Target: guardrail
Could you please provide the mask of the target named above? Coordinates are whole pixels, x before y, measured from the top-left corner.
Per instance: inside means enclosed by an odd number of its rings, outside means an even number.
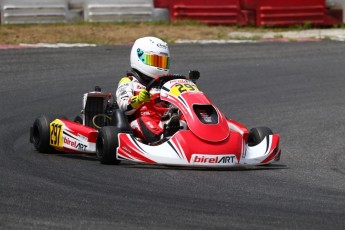
[[[66,22],[67,20],[68,7],[67,0],[34,0],[30,1],[26,0],[2,0],[1,5],[1,24],[9,24],[32,23],[57,23]]]
[[[153,0],[87,0],[84,5],[84,20],[90,22],[111,22],[118,21],[116,22],[129,21],[151,21],[153,17]]]

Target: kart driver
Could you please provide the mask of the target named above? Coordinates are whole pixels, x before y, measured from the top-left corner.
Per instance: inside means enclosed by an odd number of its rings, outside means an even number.
[[[130,59],[132,70],[127,72],[127,76],[122,78],[119,82],[116,93],[117,103],[120,109],[130,118],[130,125],[134,131],[134,135],[149,143],[157,142],[163,138],[174,134],[181,127],[178,115],[169,116],[170,112],[174,110],[173,106],[159,100],[159,96],[160,90],[153,88],[149,92],[145,89],[147,85],[154,77],[158,77],[169,73],[169,61],[170,55],[168,45],[160,39],[153,37],[144,37],[136,40],[131,50]]]

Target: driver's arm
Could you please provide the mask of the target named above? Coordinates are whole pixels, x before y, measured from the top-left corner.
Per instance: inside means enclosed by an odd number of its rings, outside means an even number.
[[[138,95],[134,95],[134,85],[131,78],[127,77],[125,77],[120,80],[117,91],[116,92],[117,103],[120,109],[124,111],[126,115],[132,115],[135,111],[141,104],[145,102],[149,102],[151,97],[150,93],[145,89],[141,90]]]
[[[135,110],[132,108],[130,99],[132,98],[134,93],[133,84],[131,79],[127,77],[123,77],[120,81],[116,92],[116,100],[118,105],[121,110],[126,112],[127,115],[129,115],[133,114]]]

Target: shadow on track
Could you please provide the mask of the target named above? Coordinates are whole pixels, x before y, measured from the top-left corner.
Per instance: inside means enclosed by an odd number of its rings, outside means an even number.
[[[275,164],[259,166],[240,166],[224,167],[220,168],[212,167],[197,167],[179,166],[157,165],[143,164],[139,164],[127,162],[123,162],[119,166],[130,168],[142,168],[154,170],[160,169],[161,170],[187,170],[208,171],[245,171],[266,170],[272,170],[285,169],[289,169],[290,168],[286,165],[280,164]]]
[[[92,154],[78,154],[64,153],[58,152],[60,153],[53,154],[60,157],[63,157],[73,159],[79,160],[92,161],[98,161],[97,156]]]
[[[208,171],[246,171],[269,170],[276,170],[289,169],[288,165],[274,163],[276,164],[263,165],[255,166],[245,166],[243,165],[227,167],[219,167],[221,168],[213,167],[204,167],[200,166],[196,167],[184,166],[157,165],[151,164],[143,164],[134,162],[126,161],[121,161],[120,165],[111,165],[110,166],[115,167],[130,168],[142,169],[161,170],[185,170]],[[89,161],[99,161],[95,154],[80,154],[58,152],[53,153],[53,155],[60,157],[78,160]],[[109,166],[109,165],[103,165],[105,166]]]

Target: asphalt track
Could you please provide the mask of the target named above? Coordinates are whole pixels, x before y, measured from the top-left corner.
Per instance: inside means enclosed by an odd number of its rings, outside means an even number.
[[[198,85],[228,116],[250,127],[268,126],[281,135],[282,158],[280,162],[268,167],[238,168],[227,170],[213,170],[189,169],[131,164],[112,166],[101,165],[94,156],[66,154],[38,154],[29,143],[29,127],[39,114],[64,114],[71,118],[81,110],[81,95],[99,85],[106,91],[113,92],[119,79],[128,68],[130,46],[83,48],[0,50],[0,229],[345,229],[345,43],[335,42],[312,42],[308,43],[268,43],[213,45],[171,45],[172,72],[186,74],[189,69],[198,69],[202,73]]]

